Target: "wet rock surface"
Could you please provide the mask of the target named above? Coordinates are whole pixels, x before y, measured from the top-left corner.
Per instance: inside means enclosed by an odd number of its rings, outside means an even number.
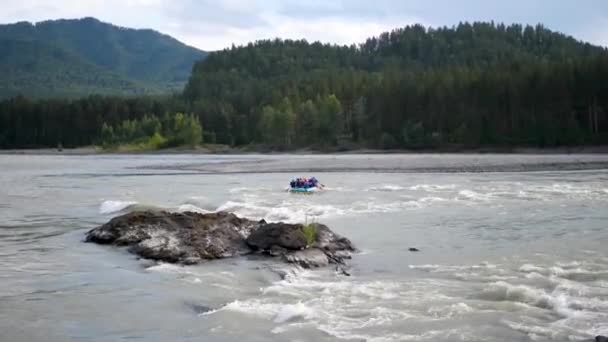
[[[261,226],[250,234],[246,240],[246,242],[252,249],[264,251],[279,247],[288,250],[299,250],[305,248],[307,245],[306,237],[302,230],[302,226],[300,225],[277,223],[270,223]]]
[[[180,213],[145,211],[136,211],[113,218],[105,224],[91,230],[86,235],[86,242],[128,247],[130,251],[144,258],[172,263],[187,264],[194,264],[207,260],[226,258],[255,253],[273,257],[308,268],[322,267],[331,264],[342,265],[355,249],[349,240],[331,231],[327,226],[320,224],[307,225],[280,223],[270,223],[245,219],[228,212],[220,212],[204,214],[190,212]]]
[[[317,248],[311,248],[293,252],[284,255],[286,261],[291,263],[295,263],[301,265],[302,267],[309,268],[323,267],[329,265],[329,260],[327,256],[324,252]]]

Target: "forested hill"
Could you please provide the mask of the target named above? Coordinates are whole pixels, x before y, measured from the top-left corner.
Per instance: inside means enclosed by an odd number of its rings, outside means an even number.
[[[266,40],[211,53],[203,60],[196,63],[183,93],[169,98],[125,98],[95,96],[76,100],[33,101],[22,97],[0,102],[0,148],[89,145],[96,142],[108,145],[136,143],[140,146],[161,146],[187,141],[192,145],[201,141],[240,146],[250,144],[278,149],[310,147],[335,150],[364,147],[417,149],[528,146],[543,147],[608,144],[608,53],[605,48],[590,45],[540,26],[498,25],[491,23],[464,23],[451,28],[432,29],[414,25],[386,33],[355,46],[340,46],[289,40]],[[86,59],[78,66],[86,69],[88,60],[77,52],[64,53],[46,46],[54,64],[72,58]],[[114,82],[114,74],[108,74],[98,80]]]
[[[607,51],[603,48],[580,42],[569,36],[549,30],[540,25],[535,27],[516,25],[507,26],[488,23],[465,23],[452,28],[428,29],[420,25],[409,26],[384,33],[377,37],[370,38],[361,45],[342,46],[308,42],[304,40],[265,40],[238,47],[213,53],[208,59],[197,63],[194,75],[211,72],[235,71],[252,77],[265,78],[297,72],[308,72],[319,69],[329,69],[344,68],[371,71],[379,71],[390,68],[427,69],[449,66],[468,66],[482,69],[495,66],[501,63],[539,60],[556,61],[589,56],[596,56]]]
[[[578,41],[571,37],[548,30],[542,26],[498,25],[491,23],[464,23],[452,28],[428,29],[418,25],[405,27],[370,39],[358,46],[339,46],[288,40],[267,40],[212,53],[204,60],[197,63],[184,93],[207,130],[213,131],[219,142],[240,144],[256,141],[278,146],[337,145],[347,143],[379,147],[425,147],[451,144],[472,146],[489,145],[525,145],[548,146],[607,142],[608,120],[608,54],[606,49]]]
[[[165,93],[173,91],[181,91],[189,76],[194,63],[205,56],[204,52],[188,46],[170,37],[151,30],[138,30],[124,28],[101,22],[93,18],[85,18],[77,20],[61,20],[40,22],[35,24],[24,22],[0,26],[0,97],[9,97],[19,94],[30,97],[73,97],[94,94],[136,95]]]

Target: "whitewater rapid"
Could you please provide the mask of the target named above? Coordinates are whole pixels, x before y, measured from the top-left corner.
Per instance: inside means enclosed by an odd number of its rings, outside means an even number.
[[[99,213],[104,215],[120,213],[129,210],[151,208],[180,212],[189,211],[203,213],[222,211],[229,211],[241,216],[253,219],[264,219],[270,222],[282,221],[294,223],[304,222],[308,219],[318,220],[346,216],[396,212],[448,205],[466,206],[484,204],[499,206],[508,201],[550,201],[567,199],[608,202],[608,188],[605,183],[595,184],[581,184],[566,182],[556,182],[545,185],[527,184],[519,182],[496,182],[490,185],[481,184],[476,186],[452,184],[422,184],[406,185],[382,183],[361,188],[334,187],[328,186],[324,192],[311,196],[305,196],[286,193],[281,187],[247,187],[241,186],[228,189],[229,199],[221,203],[215,203],[203,195],[193,196],[179,203],[165,207],[153,203],[128,198],[103,200],[99,208]],[[325,198],[336,194],[348,196],[352,201],[339,203]],[[394,193],[389,199],[384,193]]]
[[[335,338],[371,341],[425,341],[437,338],[462,341],[479,340],[502,340],[494,338],[488,339],[470,326],[454,326],[453,322],[483,320],[494,317],[504,326],[524,334],[533,340],[578,341],[604,333],[608,327],[608,270],[605,259],[587,261],[536,265],[530,264],[494,264],[486,263],[471,265],[407,265],[417,273],[415,279],[401,280],[389,277],[338,277],[331,271],[312,271],[293,268],[285,269],[283,278],[260,288],[257,293],[230,301],[199,315],[206,316],[233,314],[244,319],[259,319],[271,321],[274,326],[270,332],[276,336],[308,327],[322,331]],[[171,265],[149,267],[149,271],[168,272],[181,275],[183,281],[210,286],[205,277],[213,278],[212,285],[229,291],[239,287],[233,274],[198,274],[185,268]],[[406,326],[428,326],[417,333],[407,332]],[[460,291],[463,282],[469,291]]]
[[[360,276],[355,269],[352,277],[342,277],[330,270],[312,271],[290,268],[281,269],[282,278],[260,287],[257,293],[229,301],[201,314],[205,316],[233,314],[245,318],[266,320],[273,323],[271,333],[278,336],[301,329],[316,329],[334,338],[373,341],[421,341],[439,338],[465,341],[483,339],[478,330],[468,326],[454,326],[453,322],[483,320],[493,316],[501,326],[516,331],[533,340],[579,341],[608,331],[608,258],[590,255],[585,259],[555,261],[550,257],[538,255],[531,259],[515,256],[510,260],[504,257],[499,261],[470,264],[455,264],[447,262],[435,264],[404,264],[400,266],[410,275],[407,279],[381,274]],[[586,183],[552,181],[546,184],[525,182],[495,181],[462,183],[378,183],[355,189],[338,185],[312,197],[283,193],[279,187],[261,186],[238,186],[229,188],[227,200],[217,204],[205,196],[193,196],[164,210],[202,212],[229,211],[248,218],[291,222],[330,221],[399,213],[431,212],[445,210],[476,210],[490,207],[499,215],[504,215],[509,204],[544,203],[560,203],[564,201],[591,201],[608,204],[608,190],[604,182]],[[183,281],[207,287],[210,282],[187,268],[161,264],[148,270],[179,274]],[[104,201],[99,211],[108,214],[107,208],[115,208],[115,214],[143,204],[125,199]],[[237,279],[214,275],[213,286],[230,291],[238,288]],[[425,327],[416,333],[401,331],[404,324]],[[376,247],[355,257],[382,253]],[[531,218],[539,214],[530,212]]]

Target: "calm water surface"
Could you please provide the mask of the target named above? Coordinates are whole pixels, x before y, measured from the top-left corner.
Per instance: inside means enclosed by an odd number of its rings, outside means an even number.
[[[540,158],[567,160],[572,156],[337,156],[198,156],[191,155],[117,156],[0,156],[0,341],[106,341],[129,340],[158,341],[438,341],[581,341],[599,334],[608,335],[608,174],[607,170],[473,173],[441,172],[441,167],[524,164]],[[185,267],[138,260],[123,249],[82,243],[86,231],[127,210],[153,208],[177,211],[232,211],[245,217],[294,222],[318,220],[351,239],[361,250],[351,261],[351,278],[338,274],[332,269],[305,271],[272,261],[241,258]],[[286,194],[284,187],[294,173],[269,173],[262,165],[285,169],[313,165],[316,170],[334,171],[313,174],[329,187],[325,193],[308,196]],[[434,167],[434,172],[395,173],[394,164]],[[363,165],[358,172],[335,172],[346,165]],[[391,172],[361,172],[370,167],[378,171],[385,165]],[[607,159],[600,156],[585,156],[585,160]],[[421,249],[417,254],[408,251],[409,247]]]

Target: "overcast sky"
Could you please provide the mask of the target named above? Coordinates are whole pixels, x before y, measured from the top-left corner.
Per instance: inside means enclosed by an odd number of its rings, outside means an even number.
[[[341,0],[0,0],[0,22],[5,23],[91,16],[121,26],[139,28],[151,28],[170,35],[188,44],[204,50],[217,50],[234,44],[238,45],[259,39],[279,37],[284,38],[303,38],[343,44],[363,42],[366,38],[394,28],[416,23],[420,23],[426,26],[452,26],[460,21],[493,20],[497,22],[530,24],[543,23],[546,27],[572,35],[579,39],[608,47],[608,0]]]

